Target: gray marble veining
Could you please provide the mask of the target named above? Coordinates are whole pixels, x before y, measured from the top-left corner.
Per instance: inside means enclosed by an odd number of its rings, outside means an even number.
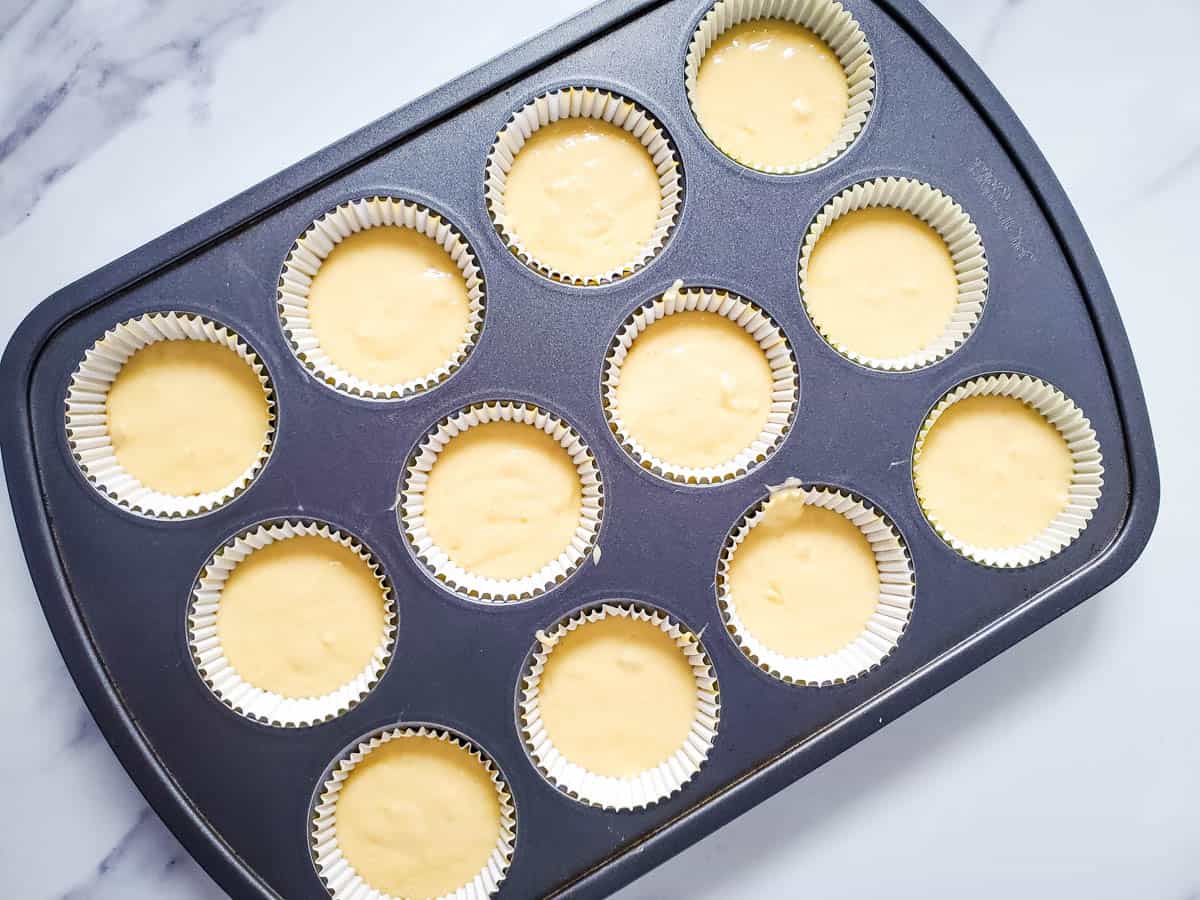
[[[168,82],[185,79],[192,87],[190,115],[205,117],[212,66],[231,41],[252,36],[271,0],[212,0],[197,4],[166,4],[145,0],[112,0],[100,4],[77,0],[28,0],[8,11],[0,21],[0,107],[0,235],[14,226],[33,209],[43,192],[142,112],[146,98]]]
[[[785,896],[799,883],[813,897],[1199,896],[1200,782],[1194,759],[1200,723],[1179,711],[1194,707],[1193,636],[1200,628],[1190,563],[1200,486],[1195,474],[1197,376],[1191,363],[1198,327],[1190,210],[1200,198],[1200,106],[1189,96],[1200,6],[1192,0],[1146,0],[1135,8],[1117,0],[932,0],[931,8],[992,76],[1054,164],[1105,262],[1139,361],[1154,420],[1165,489],[1158,531],[1145,557],[1119,584],[621,893],[622,898]],[[0,0],[0,343],[47,293],[583,6],[582,0],[463,1],[440,5],[314,0]],[[0,637],[0,721],[14,723],[18,739],[0,742],[0,864],[6,897],[193,900],[223,896],[137,795],[82,705],[46,628],[22,562],[6,493],[0,487],[0,596],[7,602]],[[302,82],[303,104],[290,93]]]

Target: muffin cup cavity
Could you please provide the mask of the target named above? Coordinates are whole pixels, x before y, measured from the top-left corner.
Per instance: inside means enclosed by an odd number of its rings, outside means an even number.
[[[202,316],[177,312],[146,314],[120,323],[105,333],[86,352],[70,380],[65,399],[65,427],[69,449],[83,476],[102,496],[129,512],[156,519],[180,519],[206,513],[226,504],[246,490],[264,466],[272,450],[275,433],[276,404],[273,387],[264,364],[250,346],[229,327]],[[122,466],[114,451],[107,415],[107,396],[120,370],[138,350],[161,341],[206,341],[232,350],[248,365],[261,385],[268,407],[268,421],[263,443],[255,458],[237,478],[220,489],[189,496],[178,496],[157,491],[143,484]]]
[[[729,292],[704,288],[682,288],[681,282],[677,282],[661,296],[646,302],[629,316],[615,335],[606,354],[601,376],[602,405],[609,426],[621,447],[639,466],[666,480],[682,484],[705,485],[720,483],[742,476],[771,456],[782,443],[794,420],[799,400],[799,372],[793,351],[783,331],[767,313],[753,303]],[[700,467],[678,465],[653,455],[629,433],[622,419],[618,401],[618,391],[623,365],[636,339],[654,323],[673,315],[690,311],[711,312],[726,318],[746,331],[763,351],[772,373],[771,405],[767,421],[754,441],[729,460],[716,465]]]
[[[678,221],[683,197],[682,164],[668,134],[649,113],[632,101],[606,90],[583,86],[565,88],[542,94],[517,111],[499,132],[486,161],[484,192],[487,207],[496,231],[510,252],[529,268],[551,280],[577,286],[594,286],[609,283],[632,274],[642,268],[663,249]],[[541,128],[555,122],[571,118],[589,118],[603,121],[623,129],[639,140],[649,155],[658,175],[660,194],[659,213],[653,232],[639,253],[615,268],[598,275],[565,272],[540,259],[522,243],[519,235],[510,226],[505,201],[507,178],[516,157],[530,137]]]
[[[843,356],[865,367],[894,372],[916,370],[946,358],[967,340],[982,315],[988,292],[988,271],[986,255],[978,230],[963,208],[950,197],[931,185],[913,179],[886,177],[859,183],[843,191],[826,204],[809,228],[802,247],[799,266],[799,282],[802,299],[806,297],[808,286],[808,268],[813,251],[824,232],[842,216],[866,208],[887,208],[907,211],[934,229],[945,242],[953,263],[958,285],[956,303],[942,332],[926,347],[901,357],[879,358],[858,353],[827,333],[813,317],[805,298],[805,308],[815,329],[830,346]]]
[[[1015,568],[1038,564],[1058,554],[1083,533],[1100,501],[1103,488],[1103,460],[1100,445],[1090,422],[1076,404],[1055,386],[1032,376],[1016,373],[1005,373],[971,379],[946,394],[926,417],[915,443],[912,466],[914,485],[922,511],[934,530],[954,550],[978,564],[995,568]],[[927,509],[916,480],[916,469],[930,431],[945,412],[958,401],[977,396],[1000,396],[1019,400],[1037,412],[1059,431],[1072,457],[1072,473],[1066,505],[1042,531],[1029,541],[1012,547],[981,547],[959,539]]]
[[[915,576],[906,544],[893,522],[865,499],[842,489],[821,485],[807,485],[794,478],[770,488],[768,495],[749,509],[734,525],[719,556],[715,584],[718,604],[729,636],[746,657],[768,675],[794,685],[815,687],[844,683],[863,676],[881,665],[897,646],[909,624],[915,599]],[[874,555],[880,586],[876,607],[860,635],[835,652],[815,657],[788,656],[772,649],[746,628],[739,615],[729,582],[730,567],[740,545],[760,521],[771,498],[783,491],[801,492],[805,505],[823,508],[843,516],[862,532]]]
[[[721,701],[715,670],[698,637],[661,611],[635,603],[615,601],[594,606],[567,617],[551,628],[537,633],[535,648],[521,676],[517,700],[519,729],[530,757],[540,774],[559,790],[581,803],[609,810],[622,811],[646,808],[678,792],[693,778],[706,761],[718,734]],[[541,679],[551,652],[566,635],[584,625],[612,616],[625,617],[650,623],[662,630],[686,656],[696,683],[697,709],[687,739],[667,761],[634,776],[623,778],[602,775],[587,770],[565,758],[555,746],[542,721],[539,699]]]
[[[706,54],[717,39],[737,25],[755,20],[772,19],[788,21],[808,29],[824,41],[836,55],[845,73],[848,91],[848,106],[841,125],[832,141],[815,156],[789,165],[778,165],[732,155],[710,140],[717,149],[742,165],[767,174],[792,175],[813,170],[831,161],[850,147],[862,130],[870,113],[875,93],[875,66],[870,46],[858,23],[837,0],[718,0],[700,21],[687,50],[684,69],[685,86],[689,102],[695,112],[695,94],[700,68]]]
[[[345,856],[338,842],[337,803],[344,785],[355,769],[371,752],[393,741],[413,739],[433,739],[449,743],[466,751],[486,770],[496,791],[500,809],[500,836],[486,863],[471,881],[444,895],[438,900],[483,900],[496,894],[506,876],[512,861],[516,839],[516,811],[511,791],[501,772],[488,754],[471,740],[449,729],[428,725],[401,725],[385,729],[362,739],[336,762],[320,787],[310,815],[310,852],[317,875],[335,900],[402,900],[370,886]]]
[[[486,308],[485,282],[476,257],[466,238],[437,212],[411,201],[387,196],[374,196],[342,203],[311,223],[295,242],[283,264],[277,287],[277,312],[290,349],[308,372],[316,379],[342,393],[371,400],[407,399],[435,388],[456,372],[466,361],[481,336]],[[461,341],[449,358],[429,373],[398,383],[377,383],[358,377],[336,364],[321,345],[310,320],[309,290],[322,264],[341,242],[354,234],[376,227],[404,227],[431,239],[447,253],[464,278],[468,303],[468,324]]]
[[[397,629],[397,609],[393,588],[380,563],[360,541],[324,522],[288,519],[263,524],[238,535],[215,552],[202,569],[190,599],[187,621],[189,651],[200,677],[220,702],[240,715],[263,724],[280,727],[305,727],[341,716],[364,699],[380,680],[394,651]],[[385,610],[385,626],[371,659],[354,679],[326,695],[301,698],[285,697],[247,682],[224,654],[217,625],[223,590],[234,569],[255,551],[277,542],[304,535],[317,536],[350,549],[371,568],[378,583]]]
[[[488,602],[506,602],[524,600],[543,594],[564,581],[594,555],[603,514],[604,498],[602,477],[594,454],[577,431],[561,418],[533,404],[510,401],[490,401],[470,405],[441,420],[421,441],[406,464],[397,499],[399,525],[413,553],[430,576],[452,592],[470,599]],[[454,437],[470,429],[491,422],[514,422],[529,425],[552,437],[566,452],[574,465],[580,481],[581,499],[580,519],[568,546],[554,559],[537,571],[522,577],[502,579],[472,573],[455,563],[427,532],[424,516],[424,503],[429,474],[441,453]]]

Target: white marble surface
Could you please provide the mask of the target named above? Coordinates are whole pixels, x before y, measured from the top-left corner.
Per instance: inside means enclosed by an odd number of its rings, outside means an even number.
[[[623,900],[681,896],[958,897],[1200,898],[1200,716],[1194,684],[1200,613],[1191,557],[1200,492],[1195,469],[1198,317],[1193,212],[1200,199],[1200,108],[1191,89],[1200,7],[1194,0],[978,0],[932,0],[933,10],[995,80],[1055,166],[1105,263],[1138,359],[1156,430],[1164,488],[1158,531],[1144,557],[1120,583],[621,893]],[[425,6],[364,0],[208,0],[203,4],[141,0],[0,0],[0,344],[43,296],[585,5],[577,0],[459,1]],[[20,898],[206,898],[222,896],[146,806],[103,741],[67,676],[35,599],[0,487],[0,591],[6,609],[0,635],[0,716],[7,739],[0,743],[0,864],[5,896]],[[297,62],[323,59],[338,75],[323,85],[304,77]],[[300,85],[308,100],[304,114],[278,99]],[[438,39],[449,28],[462,33],[452,49]],[[330,58],[329,47],[366,48]],[[419,67],[409,64],[413,48],[425,54]]]

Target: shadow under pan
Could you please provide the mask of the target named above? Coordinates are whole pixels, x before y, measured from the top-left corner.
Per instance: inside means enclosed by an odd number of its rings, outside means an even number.
[[[44,610],[73,677],[109,742],[155,809],[217,882],[234,897],[317,900],[328,895],[314,868],[309,838],[313,798],[329,766],[365,735],[397,724],[428,723],[467,735],[492,757],[511,789],[516,811],[516,849],[498,897],[600,896],[624,884],[851,745],[1111,582],[1130,566],[1149,538],[1158,505],[1158,476],[1144,400],[1115,304],[1083,230],[1040,153],[981,71],[914,0],[847,0],[874,53],[877,81],[870,117],[849,148],[821,167],[792,177],[753,172],[720,153],[701,131],[687,101],[683,72],[688,43],[710,4],[702,0],[612,0],[453,82],[54,295],[25,319],[4,355],[0,435],[13,509]],[[371,547],[395,589],[398,625],[394,654],[378,685],[347,713],[310,728],[274,728],[237,715],[211,696],[189,654],[185,611],[199,571],[217,547],[259,523],[282,518],[333,520]],[[166,309],[212,317],[248,341],[265,364],[278,402],[274,449],[248,489],[204,515],[163,522],[117,508],[88,484],[72,457],[63,422],[66,386],[88,347],[117,322]],[[527,758],[516,721],[517,680],[537,633],[576,609],[615,597],[659,607],[703,640],[721,687],[721,729],[704,764],[682,790],[644,810],[614,812],[579,803],[551,788]],[[405,198],[443,212],[473,248],[487,284],[487,310],[478,344],[454,377],[411,398],[386,401],[349,397],[310,377],[287,343],[276,308],[280,267],[294,241],[315,219],[344,201],[383,195]],[[412,449],[445,416],[496,396],[546,409],[570,422],[594,454],[605,485],[599,552],[556,588],[523,602],[483,604],[445,590],[413,557],[396,522],[396,488]],[[713,587],[721,545],[740,515],[788,477],[839,487],[868,499],[893,521],[912,557],[917,595],[904,637],[881,665],[850,683],[801,688],[772,678],[750,663],[726,633]],[[605,352],[628,315],[678,279],[751,298],[782,329],[798,363],[799,397],[795,420],[778,449],[747,475],[715,485],[680,485],[647,473],[618,445],[605,420],[600,388]],[[642,269],[601,286],[574,286],[547,279],[514,258],[495,231],[484,200],[484,168],[497,133],[518,108],[551,89],[585,85],[611,90],[644,107],[670,136],[683,170],[683,206],[668,242]],[[1104,493],[1083,535],[1045,563],[1001,572],[955,554],[930,528],[916,503],[910,467],[916,431],[937,400],[966,379],[994,372],[1023,372],[1063,390],[1088,416],[1104,454]],[[987,252],[990,290],[980,322],[964,345],[937,363],[906,374],[871,370],[839,355],[813,329],[799,296],[797,270],[804,234],[829,199],[856,183],[889,175],[919,179],[955,198],[977,226]]]

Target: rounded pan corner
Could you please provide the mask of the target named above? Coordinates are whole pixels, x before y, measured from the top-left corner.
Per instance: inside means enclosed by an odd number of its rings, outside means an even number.
[[[308,189],[314,183],[392,145],[425,124],[651,8],[665,0],[608,0],[387,116],[52,295],[22,320],[0,360],[0,376],[11,386],[0,406],[0,445],[14,514],[31,575],[55,640],[94,719],[144,797],[206,871],[233,897],[279,898],[213,830],[164,767],[108,679],[77,608],[57,551],[52,526],[43,507],[29,419],[29,385],[42,348],[62,323],[125,286],[213,242],[223,234]],[[1149,542],[1160,503],[1160,480],[1146,403],[1124,327],[1093,247],[1055,175],[1011,108],[958,43],[916,0],[875,0],[956,83],[1000,141],[1042,207],[1085,296],[1105,356],[1124,429],[1130,472],[1130,503],[1117,535],[1091,563],[1069,576],[1044,603],[1035,598],[833,724],[680,813],[678,817],[556,891],[553,896],[600,897],[629,882],[794,781],[1109,584],[1132,565]]]

